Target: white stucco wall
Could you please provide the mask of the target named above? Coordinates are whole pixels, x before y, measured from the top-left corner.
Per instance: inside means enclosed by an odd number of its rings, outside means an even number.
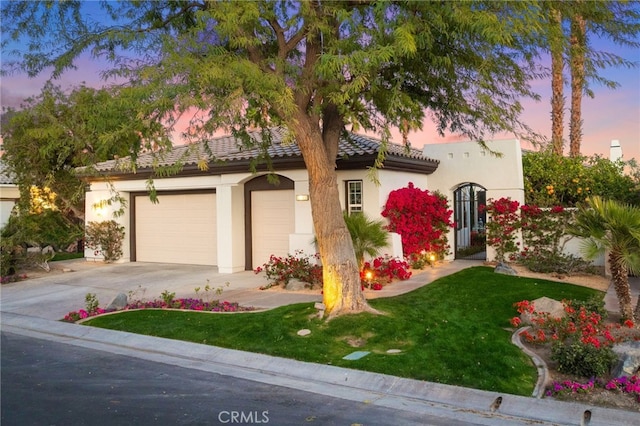
[[[154,184],[157,191],[166,191],[204,189],[215,189],[217,201],[218,268],[221,273],[232,273],[244,270],[245,264],[244,213],[244,184],[261,174],[238,173],[224,175],[155,179]],[[86,210],[85,223],[113,219],[125,227],[122,262],[131,261],[130,232],[130,214],[128,208],[131,201],[130,193],[147,191],[146,183],[144,179],[115,181],[112,184],[126,201],[125,214],[114,218],[113,213],[121,207],[116,204],[99,208],[93,206],[112,197],[111,188],[105,181],[92,182],[86,196],[85,206]],[[345,208],[345,182],[349,180],[363,180],[363,209],[371,219],[382,219],[380,214],[390,191],[406,186],[410,182],[426,187],[426,175],[380,170],[379,175],[382,185],[378,185],[366,176],[366,171],[338,171],[338,186],[342,207]],[[295,201],[295,232],[289,235],[290,254],[300,249],[309,254],[315,253],[316,249],[313,244],[314,232],[310,201]],[[307,170],[292,170],[277,173],[294,181],[294,192],[296,196],[309,195],[309,184]],[[393,236],[389,239],[390,245],[383,253],[395,256],[402,256],[402,248],[399,236]],[[94,254],[94,250],[85,248],[85,258],[89,260],[101,260],[102,256]]]
[[[424,155],[440,161],[438,169],[428,177],[428,190],[433,191],[438,191],[447,196],[450,207],[453,207],[453,194],[457,188],[467,183],[474,183],[486,189],[487,201],[507,197],[524,204],[524,186],[522,168],[522,156],[520,142],[515,139],[490,141],[486,143],[489,150],[483,148],[476,142],[472,141],[443,144],[428,144],[424,146],[423,151]],[[449,233],[448,239],[452,249],[456,231],[452,229]],[[495,252],[489,247],[487,253],[487,259],[492,261],[495,257]],[[500,156],[494,155],[489,151],[500,152]],[[455,254],[451,253],[448,258],[453,259]]]
[[[130,234],[130,220],[127,208],[126,207],[123,214],[117,217],[114,214],[122,207],[119,202],[114,202],[110,205],[106,205],[102,202],[109,200],[113,195],[111,191],[104,188],[88,191],[85,195],[85,226],[88,226],[89,222],[100,222],[110,220],[114,220],[121,225],[125,227],[125,236],[123,242],[123,255],[117,262],[126,262],[130,261],[131,252],[129,240]],[[89,248],[85,244],[84,256],[87,261],[101,261],[105,258],[93,249]],[[127,207],[130,202],[129,192],[121,191],[118,193],[123,199]]]
[[[8,221],[11,214],[13,208],[20,196],[19,190],[17,185],[9,184],[0,184],[0,228],[4,227]]]

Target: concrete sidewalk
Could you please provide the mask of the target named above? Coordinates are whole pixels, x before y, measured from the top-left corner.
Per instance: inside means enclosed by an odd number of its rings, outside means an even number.
[[[66,313],[83,307],[85,293],[95,293],[104,307],[117,293],[140,292],[147,298],[157,298],[165,290],[176,293],[176,297],[194,297],[194,287],[223,287],[222,299],[265,308],[295,303],[322,300],[319,294],[259,290],[265,279],[250,272],[222,276],[208,267],[135,263],[108,265],[70,262],[67,269],[72,271],[2,286],[0,304],[2,331],[55,341],[205,371],[303,390],[396,409],[441,416],[448,419],[484,425],[549,424],[629,425],[637,422],[638,413],[543,399],[531,398],[444,385],[360,371],[202,345],[58,322]],[[369,297],[381,297],[401,294],[427,284],[438,278],[481,263],[477,261],[455,261],[430,268],[406,281],[389,286],[385,290],[367,292]]]

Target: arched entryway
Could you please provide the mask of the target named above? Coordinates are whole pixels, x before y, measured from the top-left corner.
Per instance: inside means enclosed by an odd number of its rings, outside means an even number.
[[[459,186],[454,192],[454,218],[456,226],[455,235],[455,259],[467,259],[486,260],[486,240],[485,235],[486,213],[479,208],[486,203],[486,189],[480,185],[473,183],[466,183]]]

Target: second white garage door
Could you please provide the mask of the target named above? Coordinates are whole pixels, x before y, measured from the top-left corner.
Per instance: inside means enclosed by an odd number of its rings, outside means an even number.
[[[158,196],[159,204],[152,204],[148,196],[137,196],[135,200],[136,261],[207,265],[217,265],[216,210],[216,198],[214,193],[204,193],[202,194],[162,194]]]
[[[252,267],[255,268],[267,262],[272,254],[279,256],[286,256],[289,251],[289,235],[295,233],[294,208],[295,199],[293,190],[271,190],[267,191],[251,191],[252,241]]]

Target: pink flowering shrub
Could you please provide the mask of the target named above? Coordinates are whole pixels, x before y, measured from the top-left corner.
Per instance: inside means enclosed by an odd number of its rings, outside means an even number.
[[[592,378],[587,383],[581,383],[576,381],[568,380],[560,382],[554,382],[552,386],[547,390],[546,395],[552,397],[570,393],[585,393],[599,388],[615,392],[630,394],[634,395],[636,401],[640,403],[640,375],[634,375],[632,376],[625,376],[608,380]]]
[[[290,254],[284,257],[271,255],[269,261],[262,266],[255,269],[253,273],[258,274],[264,272],[267,279],[271,282],[265,288],[280,284],[285,285],[292,279],[297,279],[303,282],[308,283],[310,287],[321,285],[323,280],[322,270],[322,266],[316,263],[319,258],[319,254],[309,255],[305,255],[303,251],[297,250],[294,256]]]
[[[479,206],[481,210],[486,211],[489,215],[486,226],[486,241],[487,245],[494,248],[496,252],[496,259],[500,262],[507,261],[506,257],[513,254],[518,251],[519,242],[516,242],[517,233],[520,229],[519,202],[504,197],[497,200],[489,200],[488,204],[484,206]]]
[[[394,280],[406,280],[410,278],[412,274],[409,264],[405,261],[387,256],[375,258],[370,262],[365,262],[360,275],[363,287],[368,287],[375,290],[381,290],[384,284],[390,283]]]
[[[0,279],[0,284],[6,284],[14,282],[17,282],[28,278],[26,274],[12,274],[14,275],[1,276]]]
[[[533,331],[524,330],[519,334],[529,343],[546,343],[550,341],[569,342],[567,343],[578,342],[599,349],[603,347],[609,347],[616,343],[627,340],[640,340],[640,332],[634,328],[634,323],[628,320],[621,324],[604,323],[604,319],[601,313],[591,311],[584,306],[574,307],[574,302],[568,301],[563,301],[564,309],[567,315],[561,318],[552,316],[548,313],[535,311],[535,303],[525,300],[514,304],[519,314],[528,313]],[[519,326],[523,323],[520,317],[514,317],[510,321],[513,326]]]
[[[575,307],[573,302],[563,301],[564,309],[566,316],[560,317],[555,317],[545,312],[537,312],[534,303],[525,300],[514,304],[517,310],[523,317],[513,317],[510,322],[515,327],[522,326],[524,318],[531,327],[520,332],[520,337],[530,344],[551,344],[552,358],[557,364],[558,371],[583,377],[601,377],[607,374],[617,358],[612,349],[614,343],[633,339],[640,340],[640,333],[631,321],[620,324],[605,323],[602,314],[583,305]]]
[[[214,301],[208,302],[201,299],[189,298],[170,298],[166,298],[149,301],[133,301],[126,305],[122,310],[157,309],[167,309],[190,310],[212,312],[232,312],[253,311],[254,307],[244,307],[235,302],[221,301]],[[83,319],[115,311],[112,310],[108,311],[101,308],[96,307],[93,309],[82,309],[70,312],[61,321],[73,323]]]
[[[560,206],[555,206],[549,209],[542,209],[535,205],[522,205],[520,209],[521,211],[521,220],[520,225],[522,229],[524,244],[529,247],[534,247],[539,250],[554,252],[558,251],[562,237],[566,234],[566,229],[573,218],[573,212]]]
[[[433,252],[442,259],[449,249],[447,237],[447,232],[453,225],[451,221],[452,210],[448,209],[446,197],[440,194],[417,188],[410,182],[407,187],[391,191],[381,215],[387,218],[389,222],[387,229],[401,235],[404,258],[410,258],[424,252]]]

